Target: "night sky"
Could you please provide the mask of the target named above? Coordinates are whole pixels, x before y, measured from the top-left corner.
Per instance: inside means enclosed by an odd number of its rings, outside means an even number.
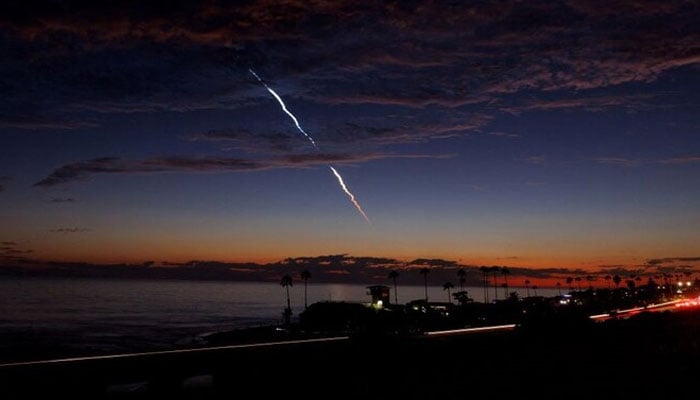
[[[592,269],[666,264],[700,266],[700,3],[693,1],[497,1],[236,1],[8,1],[0,4],[0,260],[47,260],[101,262],[184,262],[194,259],[267,262],[290,257],[345,254],[403,259],[442,258],[468,265],[495,264],[534,268],[561,267]],[[281,97],[319,147],[315,150],[249,68]],[[350,202],[327,167],[336,167],[372,222],[368,224]]]

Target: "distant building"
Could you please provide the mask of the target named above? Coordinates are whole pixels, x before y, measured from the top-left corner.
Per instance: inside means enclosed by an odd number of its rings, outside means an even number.
[[[371,305],[376,308],[382,308],[382,307],[390,304],[390,287],[383,285],[375,285],[373,286],[369,286],[366,288],[370,291],[368,293],[372,298]]]

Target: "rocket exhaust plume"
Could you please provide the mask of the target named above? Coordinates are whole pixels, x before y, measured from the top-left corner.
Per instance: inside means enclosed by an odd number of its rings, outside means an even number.
[[[356,201],[355,197],[348,189],[344,182],[343,178],[333,166],[329,165],[329,167],[332,172],[336,177],[342,189],[348,196],[355,207],[368,223],[372,223],[371,222],[359,203]]]
[[[313,138],[303,130],[298,120],[287,108],[281,97],[271,88],[250,68],[249,71],[266,89],[278,102],[283,110],[293,121],[298,130],[307,138],[316,151],[320,149]],[[329,164],[329,167],[331,171],[337,179],[341,188],[349,198],[351,202],[367,223],[371,224],[370,220],[353,194],[349,190],[344,182],[343,178],[333,166]]]
[[[279,95],[272,89],[251,69],[248,69],[251,73],[268,91],[279,103],[283,111],[292,119],[296,126],[299,131],[310,141],[314,148],[318,150],[318,147],[314,140],[310,135],[306,133],[300,125],[296,117],[287,109],[285,104]]]

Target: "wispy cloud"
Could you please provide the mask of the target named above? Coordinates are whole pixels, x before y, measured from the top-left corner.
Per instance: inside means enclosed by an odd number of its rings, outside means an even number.
[[[169,156],[136,161],[110,157],[106,157],[77,162],[59,167],[45,178],[35,183],[35,187],[49,187],[87,179],[93,175],[108,174],[158,173],[167,172],[243,172],[285,168],[304,168],[331,163],[338,165],[349,165],[377,160],[388,159],[447,158],[452,156],[445,155],[373,153],[360,154],[304,153],[302,154],[289,154],[266,159],[250,159],[236,158]]]
[[[665,257],[667,258],[662,258],[650,259],[646,261],[646,264],[655,266],[665,264],[670,264],[680,262],[685,262],[683,263],[692,262],[700,262],[700,257]]]
[[[75,198],[53,197],[55,198],[51,198],[50,202],[55,203],[73,203],[77,201]]]
[[[60,228],[50,229],[49,231],[53,233],[64,233],[68,234],[73,233],[79,233],[88,232],[89,230],[85,228],[71,227],[63,227],[65,228]]]
[[[11,241],[2,241],[0,244],[0,261],[5,262],[20,262],[29,259],[26,257],[34,251],[30,249],[23,249],[21,244],[17,242]]]
[[[606,164],[625,167],[634,167],[638,166],[642,164],[642,160],[631,159],[623,157],[598,157],[593,159],[594,162],[601,164]]]
[[[487,134],[491,136],[503,137],[508,138],[517,138],[521,137],[521,135],[513,133],[504,132],[500,131],[496,131],[498,132],[488,132]]]
[[[583,96],[545,99],[531,99],[518,105],[502,107],[500,110],[514,114],[519,114],[526,111],[543,111],[564,109],[583,110],[591,112],[599,112],[615,108],[624,108],[631,111],[641,111],[653,107],[653,101],[658,95],[640,94],[641,95],[618,96],[613,95],[590,97],[592,96]]]
[[[26,130],[72,130],[97,126],[95,122],[85,121],[63,120],[57,118],[49,118],[42,116],[26,116],[22,117],[14,115],[2,115],[0,112],[0,128],[12,128]]]
[[[545,156],[537,155],[536,156],[532,155],[534,156],[530,156],[523,158],[517,159],[518,161],[530,164],[537,165],[542,165],[546,164],[547,160]]]
[[[612,108],[644,109],[655,99],[648,96],[595,96],[585,91],[634,83],[647,83],[678,67],[700,64],[700,34],[695,28],[700,12],[685,1],[668,1],[662,6],[630,0],[619,0],[606,7],[591,7],[572,0],[553,2],[523,2],[519,1],[424,3],[420,11],[366,0],[315,2],[312,8],[304,0],[286,0],[283,6],[272,7],[266,2],[224,2],[184,0],[161,8],[139,2],[94,5],[70,2],[70,6],[38,7],[32,2],[0,4],[1,47],[5,50],[0,83],[6,96],[2,101],[6,127],[73,129],[85,126],[85,115],[176,110],[228,109],[259,106],[252,98],[270,100],[245,70],[252,64],[284,94],[307,103],[346,104],[358,121],[375,114],[364,105],[417,112],[422,110],[489,114],[575,108],[595,111]],[[402,129],[412,125],[386,118],[376,140],[426,140],[434,137],[429,128]],[[435,121],[433,132],[458,132],[443,129],[455,123]],[[331,129],[326,134],[327,141],[342,140],[342,135]],[[524,102],[511,95],[527,91],[532,98]],[[9,121],[21,109],[28,118]],[[54,120],[55,115],[65,115],[66,121]]]
[[[700,156],[678,156],[680,157],[676,157],[659,160],[658,162],[662,164],[696,164],[700,163]]]

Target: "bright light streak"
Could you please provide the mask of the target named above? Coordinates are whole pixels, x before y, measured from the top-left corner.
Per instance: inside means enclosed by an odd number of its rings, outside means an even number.
[[[330,170],[331,170],[338,180],[340,185],[342,189],[348,196],[355,207],[358,211],[364,218],[367,222],[371,224],[370,220],[362,208],[360,204],[356,201],[355,197],[348,189],[343,180],[341,176],[333,166],[329,165]]]
[[[300,132],[310,141],[314,148],[318,149],[317,145],[312,137],[304,131],[297,119],[287,108],[285,104],[279,95],[272,89],[251,69],[248,69],[251,73],[268,91],[279,103],[284,112],[291,118]]]
[[[0,368],[6,368],[22,366],[69,363],[87,361],[128,358],[161,355],[208,352],[213,351],[247,348],[272,347],[278,346],[304,344],[311,343],[328,342],[349,340],[350,336],[342,336],[338,337],[333,337],[308,339],[258,343],[198,348],[174,350],[168,350],[145,352],[116,354],[108,355],[80,357],[57,359],[0,364]]]
[[[320,150],[312,137],[304,131],[296,117],[289,111],[280,96],[272,89],[250,68],[249,71],[268,91],[278,102],[283,110],[293,121],[298,130],[307,138],[316,150]],[[366,221],[367,223],[371,224],[370,220],[355,197],[346,186],[342,177],[336,169],[330,164],[329,168],[336,177],[342,189],[348,196],[354,206]]]
[[[516,325],[514,324],[507,324],[503,325],[489,326],[480,327],[459,329],[438,331],[433,331],[425,333],[428,335],[443,335],[458,334],[476,332],[484,331],[507,330],[514,329]]]

